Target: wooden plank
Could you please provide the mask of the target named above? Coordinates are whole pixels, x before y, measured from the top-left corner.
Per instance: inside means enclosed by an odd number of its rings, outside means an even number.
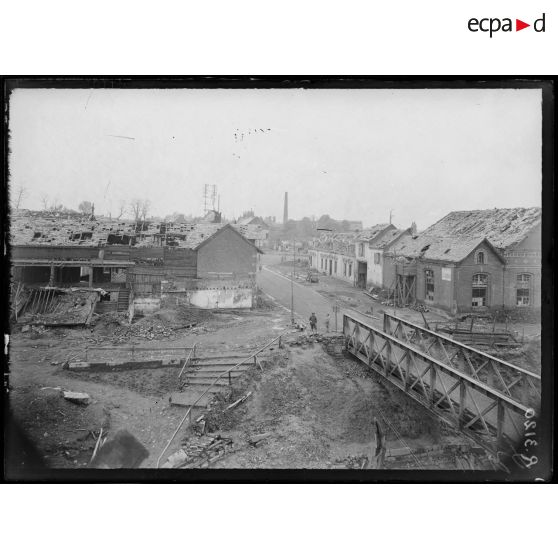
[[[223,386],[228,386],[229,384],[228,377],[219,378],[217,375],[217,377],[207,378],[198,378],[188,377],[187,384],[191,386],[204,386],[208,385]]]
[[[215,392],[210,392],[203,396],[200,400],[196,402],[196,400],[200,397],[201,393],[200,391],[195,391],[189,390],[184,392],[177,392],[171,393],[170,400],[171,405],[182,406],[188,407],[193,405],[196,407],[206,407],[213,398]]]

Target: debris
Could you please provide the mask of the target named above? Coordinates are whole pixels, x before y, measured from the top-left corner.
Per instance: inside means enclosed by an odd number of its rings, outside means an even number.
[[[376,445],[374,457],[374,469],[380,469],[384,468],[385,457],[386,453],[386,437],[384,433],[378,420],[375,417],[374,421],[375,425],[375,439]]]
[[[205,435],[207,422],[206,420],[203,420],[194,426],[198,427],[196,429],[195,427],[196,434],[199,436]]]
[[[251,391],[245,395],[234,402],[227,407],[226,407],[225,411],[231,410],[246,400],[252,393]]]
[[[269,432],[252,436],[248,439],[248,442],[251,446],[256,447],[258,443],[268,438],[273,434]]]
[[[224,438],[219,435],[215,436],[202,435],[201,437],[190,441],[186,444],[178,451],[171,455],[162,467],[165,468],[196,468],[207,467],[212,463],[219,459],[229,452],[232,445],[232,439],[228,438]]]
[[[64,398],[69,401],[76,404],[84,405],[88,405],[90,402],[90,398],[89,394],[76,392],[64,391]]]
[[[30,325],[24,325],[21,330],[23,334],[24,333],[25,333],[29,331],[30,329]]]
[[[90,463],[92,462],[96,455],[102,438],[103,432],[103,428],[101,427],[99,435],[97,439],[93,453],[91,458]]]
[[[170,455],[166,463],[161,468],[174,468],[183,463],[188,459],[188,455],[182,448],[176,452]]]

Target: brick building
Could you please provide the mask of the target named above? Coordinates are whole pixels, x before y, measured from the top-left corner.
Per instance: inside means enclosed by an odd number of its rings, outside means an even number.
[[[541,250],[541,208],[517,208],[452,212],[417,236],[404,238],[393,244],[386,258],[384,281],[386,287],[390,287],[401,303],[408,303],[415,301],[439,307],[454,313],[494,308],[540,308]]]
[[[257,258],[262,252],[257,246],[241,234],[230,225],[226,225],[198,245],[195,250],[197,254],[197,278],[206,278],[221,274],[231,274],[235,277],[240,278],[254,277],[257,269]]]

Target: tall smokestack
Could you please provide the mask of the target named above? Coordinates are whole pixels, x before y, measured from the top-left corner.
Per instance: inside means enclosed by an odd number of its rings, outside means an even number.
[[[288,192],[285,192],[284,199],[284,207],[283,224],[286,224],[288,220]]]

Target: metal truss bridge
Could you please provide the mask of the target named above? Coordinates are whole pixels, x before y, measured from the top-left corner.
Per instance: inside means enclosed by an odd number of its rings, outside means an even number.
[[[538,375],[486,354],[438,333],[417,325],[391,314],[384,314],[383,330],[371,324],[364,318],[348,310],[343,317],[343,330],[347,352],[352,354],[448,424],[458,429],[496,457],[501,453],[507,454],[513,452],[525,434],[524,420],[533,418],[540,407],[541,379]]]

